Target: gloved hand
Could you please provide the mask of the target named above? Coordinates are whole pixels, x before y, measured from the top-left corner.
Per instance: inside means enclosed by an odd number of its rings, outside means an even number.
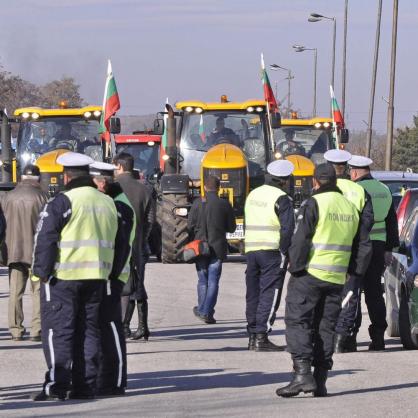
[[[391,251],[385,251],[384,257],[385,261],[385,266],[387,267],[391,265],[393,261],[393,256]]]

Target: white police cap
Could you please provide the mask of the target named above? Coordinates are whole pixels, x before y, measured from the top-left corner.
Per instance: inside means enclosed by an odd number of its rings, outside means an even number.
[[[324,155],[325,160],[326,160],[331,163],[338,164],[343,164],[348,162],[352,157],[351,153],[347,151],[343,150],[336,149],[332,149],[325,152]]]
[[[65,167],[84,167],[88,166],[94,162],[94,160],[90,157],[86,155],[69,151],[59,156],[56,161],[59,164],[64,166]]]
[[[108,163],[95,161],[94,163],[90,164],[90,175],[97,176],[113,176],[113,173],[116,168],[116,166]]]
[[[294,169],[294,165],[289,161],[284,159],[285,160],[277,160],[270,163],[267,167],[267,172],[271,175],[277,177],[287,177],[291,175]]]
[[[373,160],[367,157],[357,155],[353,155],[351,159],[348,162],[349,165],[355,167],[362,168],[366,168],[373,164]]]

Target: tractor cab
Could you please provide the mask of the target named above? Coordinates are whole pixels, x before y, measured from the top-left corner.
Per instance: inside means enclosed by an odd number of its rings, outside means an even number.
[[[17,109],[14,114],[19,122],[19,127],[17,139],[16,152],[18,166],[22,169],[26,164],[35,162],[42,155],[48,152],[60,149],[78,152],[88,155],[94,159],[101,161],[103,157],[101,138],[99,131],[99,124],[101,113],[101,107],[95,106],[90,106],[76,109],[71,108],[47,109],[35,107]]]
[[[225,144],[235,146],[241,150],[248,166],[248,173],[251,189],[263,183],[267,165],[273,158],[273,145],[270,139],[267,115],[266,102],[254,100],[239,103],[227,102],[221,103],[183,102],[176,103],[176,107],[182,111],[182,116],[180,134],[180,153],[182,157],[182,171],[187,174],[193,181],[201,178],[201,162],[206,153],[212,148],[218,145]],[[227,173],[227,162],[223,162],[219,168],[223,172]]]
[[[315,166],[325,162],[324,154],[327,150],[336,148],[336,133],[332,123],[332,119],[326,118],[298,119],[295,114],[292,119],[283,119],[281,127],[274,130],[275,158],[277,159],[286,158],[294,164],[295,168],[293,175],[293,193],[294,204],[296,208],[311,194],[313,177]],[[340,140],[341,146],[344,141]]]

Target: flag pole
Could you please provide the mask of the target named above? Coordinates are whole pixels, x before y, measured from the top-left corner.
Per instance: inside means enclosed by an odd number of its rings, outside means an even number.
[[[273,131],[271,121],[270,109],[270,105],[267,101],[267,108],[268,124],[270,132],[270,136],[271,140],[273,154],[275,151],[275,147]],[[261,53],[261,66],[263,71],[265,72],[265,66],[263,53]]]
[[[335,140],[336,148],[339,148],[339,141],[338,128],[337,124],[335,120],[334,109],[333,99],[335,98],[334,90],[332,85],[330,85],[331,104],[332,117],[334,130],[335,134]]]

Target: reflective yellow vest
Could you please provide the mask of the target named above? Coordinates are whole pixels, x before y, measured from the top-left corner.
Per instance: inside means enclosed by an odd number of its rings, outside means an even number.
[[[386,234],[386,223],[385,221],[392,203],[392,196],[390,190],[386,185],[375,179],[369,179],[365,180],[362,180],[358,182],[369,194],[371,197],[374,215],[374,223],[370,235],[370,240],[381,241],[386,242],[387,235]]]
[[[248,196],[245,205],[245,253],[253,251],[264,250],[278,250],[280,241],[280,223],[275,211],[275,204],[279,197],[287,194],[275,186],[263,185],[253,190]]]
[[[335,192],[327,192],[313,196],[318,205],[318,212],[319,216],[318,221],[312,241],[312,245],[307,266],[307,271],[315,277],[321,280],[337,284],[344,284],[346,279],[346,275],[351,255],[352,245],[353,240],[357,232],[359,223],[359,214],[355,206],[348,201],[342,194]]]
[[[132,209],[133,219],[133,225],[129,239],[130,251],[127,261],[118,279],[125,283],[128,281],[130,272],[130,264],[132,249],[132,244],[135,236],[136,226],[136,217],[135,212],[132,206],[125,193],[121,193],[117,196],[116,196],[114,200],[117,201],[124,203]]]
[[[107,280],[112,269],[114,254],[114,246],[118,225],[116,208],[112,199],[108,196],[91,187],[81,187],[65,192],[71,203],[71,215],[70,219],[61,232],[58,255],[55,267],[54,277],[65,280],[100,279]]]
[[[362,212],[366,202],[365,192],[363,187],[356,183],[350,180],[346,179],[342,179],[338,178],[337,181],[337,186],[342,192],[344,196],[348,200],[355,206],[360,213]]]

